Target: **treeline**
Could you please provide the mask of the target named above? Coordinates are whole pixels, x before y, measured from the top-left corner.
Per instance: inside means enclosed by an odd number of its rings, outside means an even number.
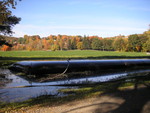
[[[105,38],[100,37],[96,36],[74,36],[60,35],[54,36],[56,35],[49,35],[51,36],[41,38],[39,35],[31,36],[25,35],[24,37],[18,38],[12,37],[0,36],[10,44],[12,45],[12,47],[5,45],[1,46],[1,50],[5,51],[16,50],[27,50],[31,51],[38,50],[49,50],[53,51],[60,50],[77,50],[75,49],[82,50],[94,50],[113,51],[134,51],[138,52],[145,51],[150,51],[150,30],[148,31],[147,31],[142,34],[134,34],[127,36],[123,36],[121,35],[113,37]]]

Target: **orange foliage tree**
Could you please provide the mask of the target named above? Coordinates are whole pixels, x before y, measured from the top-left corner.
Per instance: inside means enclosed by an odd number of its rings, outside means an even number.
[[[5,45],[3,45],[2,50],[3,51],[9,51],[11,48],[9,46]]]

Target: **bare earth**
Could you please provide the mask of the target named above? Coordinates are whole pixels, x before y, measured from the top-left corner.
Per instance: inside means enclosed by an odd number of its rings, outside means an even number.
[[[10,113],[150,113],[150,89],[146,88],[139,88],[138,90],[130,89],[119,91],[112,93],[103,94],[99,96],[91,98],[85,99],[78,101],[69,102],[66,104],[61,105],[57,106],[44,106],[40,105],[26,108],[23,108],[17,111],[13,111]]]

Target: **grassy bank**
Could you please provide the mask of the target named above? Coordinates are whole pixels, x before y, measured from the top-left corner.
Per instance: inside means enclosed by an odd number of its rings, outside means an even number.
[[[0,56],[2,60],[19,60],[42,59],[47,59],[51,60],[56,59],[66,59],[70,58],[75,59],[109,59],[126,58],[150,58],[150,55],[148,55],[144,52],[122,52],[108,51],[104,51],[88,50],[74,50],[70,51],[8,51],[6,52],[0,51]]]

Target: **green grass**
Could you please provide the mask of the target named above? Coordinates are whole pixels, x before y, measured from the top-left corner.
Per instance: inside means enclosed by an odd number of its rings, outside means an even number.
[[[0,57],[3,59],[21,59],[19,60],[26,59],[65,59],[69,58],[76,59],[104,59],[117,58],[115,59],[120,58],[149,58],[150,56],[148,55],[144,52],[123,52],[107,51],[103,51],[87,50],[74,50],[70,51],[8,51],[6,52],[0,51]]]

